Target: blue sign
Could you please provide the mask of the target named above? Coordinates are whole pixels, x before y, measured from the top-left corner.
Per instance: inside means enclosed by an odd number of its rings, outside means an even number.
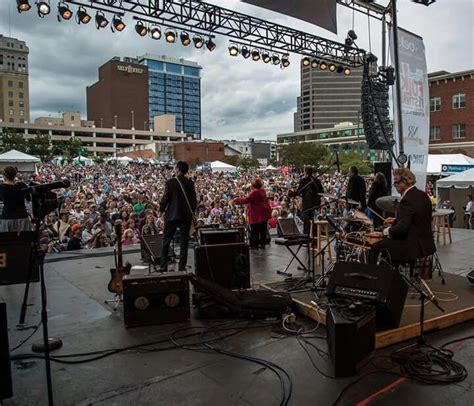
[[[472,168],[474,168],[474,164],[443,164],[441,168],[442,173],[458,173],[463,172]]]

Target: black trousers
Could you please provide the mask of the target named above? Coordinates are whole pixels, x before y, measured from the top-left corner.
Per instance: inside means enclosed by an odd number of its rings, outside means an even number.
[[[191,222],[185,222],[177,220],[171,221],[165,221],[163,235],[161,256],[160,259],[160,264],[161,268],[166,268],[167,264],[169,248],[177,229],[179,228],[180,232],[179,236],[180,240],[180,250],[179,271],[185,271],[186,269],[188,252],[189,233],[191,225]]]
[[[304,234],[309,236],[311,228],[311,223],[314,219],[315,210],[311,210],[307,211],[303,210],[304,211],[302,221],[303,219],[303,232]]]
[[[263,222],[254,224],[250,224],[250,247],[255,247],[262,246],[266,245],[267,233],[267,219]]]

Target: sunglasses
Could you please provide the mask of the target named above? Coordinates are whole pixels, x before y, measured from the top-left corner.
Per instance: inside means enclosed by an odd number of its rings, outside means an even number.
[[[399,185],[397,184],[402,183],[405,181],[401,180],[398,180],[400,181],[394,181],[393,184],[395,185]]]

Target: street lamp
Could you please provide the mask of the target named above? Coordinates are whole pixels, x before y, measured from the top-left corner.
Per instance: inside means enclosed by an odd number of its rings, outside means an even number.
[[[118,116],[116,115],[114,115],[114,118],[115,128],[117,128],[117,120]]]
[[[131,127],[133,131],[135,129],[134,122],[134,111],[132,109],[131,113],[132,125]]]
[[[100,127],[103,128],[103,118],[100,118]]]

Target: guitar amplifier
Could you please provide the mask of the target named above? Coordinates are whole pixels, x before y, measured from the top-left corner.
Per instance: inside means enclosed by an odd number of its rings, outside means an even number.
[[[159,264],[161,253],[163,234],[157,234],[155,235],[144,235],[140,238],[141,254],[141,259],[145,262],[150,263]]]
[[[245,240],[245,230],[242,226],[237,228],[221,229],[211,229],[205,228],[199,229],[198,233],[200,244],[203,245],[229,244],[236,243],[243,243]]]
[[[157,324],[180,322],[188,320],[190,316],[189,282],[186,274],[182,272],[170,272],[165,274],[143,275],[126,275],[123,279],[123,310],[124,322],[126,327],[134,327]]]
[[[19,233],[15,232],[8,232],[0,233],[0,285],[22,284],[27,282],[30,266],[32,266],[30,278],[30,282],[39,282],[39,269],[36,257],[33,260],[33,264],[31,264],[35,237],[35,232],[31,231],[24,231]]]
[[[11,365],[10,360],[10,355],[8,333],[6,306],[5,302],[0,302],[0,402],[5,399],[9,398],[13,396],[12,387]]]

